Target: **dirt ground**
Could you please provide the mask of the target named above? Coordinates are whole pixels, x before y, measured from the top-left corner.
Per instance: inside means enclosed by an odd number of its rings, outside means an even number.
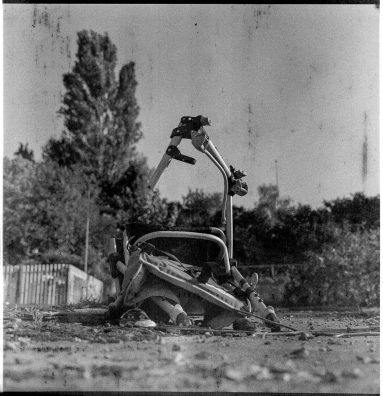
[[[198,335],[175,329],[138,328],[129,323],[113,325],[90,319],[100,317],[101,309],[70,310],[68,315],[54,320],[54,311],[44,313],[38,310],[26,310],[4,308],[4,391],[199,391],[274,392],[379,393],[379,309],[361,313],[310,311],[278,311],[281,321],[307,333],[305,335],[272,335],[260,322],[256,333],[252,335],[232,331],[218,335],[213,332],[200,331]]]

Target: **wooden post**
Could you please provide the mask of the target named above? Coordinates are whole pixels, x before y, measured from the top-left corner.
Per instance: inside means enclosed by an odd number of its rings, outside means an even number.
[[[37,277],[36,282],[36,304],[39,305],[40,303],[40,288],[42,280],[41,277],[41,266],[42,265],[38,264],[36,266]]]
[[[20,286],[21,290],[20,297],[20,305],[24,303],[25,290],[26,278],[26,271],[25,273],[26,268],[25,265],[20,265],[20,269],[21,281]]]
[[[72,303],[72,299],[71,292],[72,294],[71,279],[71,269],[69,264],[67,264],[67,268],[66,283],[67,281],[66,288],[67,292],[66,293],[66,299],[65,304],[69,304]]]
[[[3,298],[4,302],[8,301],[9,288],[10,270],[9,266],[3,266],[3,278],[4,282],[3,289]]]
[[[25,305],[28,301],[29,281],[29,267],[30,266],[26,265],[24,267],[24,276],[23,299],[22,304],[24,304]]]
[[[84,271],[86,275],[85,286],[85,300],[89,299],[88,298],[88,255],[89,241],[89,237],[90,209],[90,186],[88,181],[88,187],[87,208],[86,227],[85,246],[85,250],[84,267]]]
[[[34,264],[30,264],[31,268],[31,291],[30,300],[30,304],[34,304],[36,303],[35,298],[36,277],[35,265]]]
[[[47,292],[47,305],[50,306],[51,304],[51,297],[52,285],[51,278],[52,270],[51,268],[52,264],[48,264],[48,271]]]
[[[18,265],[18,273],[16,289],[16,301],[15,301],[17,305],[20,305],[21,301],[21,265]]]
[[[41,267],[41,276],[40,291],[39,300],[39,304],[42,305],[44,304],[45,288],[45,272],[46,264],[42,264]]]
[[[48,267],[49,269],[49,264],[45,264],[44,267],[44,279],[43,286],[44,284],[43,293],[43,303],[44,305],[48,305],[48,278],[49,274]]]
[[[58,272],[58,266],[55,262],[53,265],[52,273],[53,277],[52,284],[52,306],[55,306],[56,304],[56,287]]]

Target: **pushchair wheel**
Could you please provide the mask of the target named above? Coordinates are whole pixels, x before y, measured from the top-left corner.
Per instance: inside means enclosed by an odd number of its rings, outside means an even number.
[[[183,312],[182,312],[177,316],[176,321],[176,325],[179,326],[185,326],[185,327],[193,325],[192,324],[192,323],[188,316]]]
[[[275,323],[265,322],[265,325],[271,329],[271,332],[279,332],[281,331],[281,327],[279,325],[279,320],[275,313],[276,312],[270,312],[270,313],[266,315],[265,319],[266,319]]]
[[[238,318],[240,319],[236,319],[233,323],[233,330],[247,330],[252,331],[256,330],[256,323],[255,323],[251,321],[247,318]]]

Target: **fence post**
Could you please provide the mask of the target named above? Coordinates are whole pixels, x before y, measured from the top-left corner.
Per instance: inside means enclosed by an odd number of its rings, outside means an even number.
[[[36,292],[36,304],[39,305],[40,303],[40,286],[42,281],[41,276],[41,266],[42,265],[38,264],[36,266],[37,277]]]
[[[65,264],[64,270],[65,286],[64,293],[64,297],[63,304],[67,305],[68,304],[69,292],[69,265],[67,264]]]
[[[6,302],[9,288],[10,268],[9,267],[4,265],[3,268],[3,298],[4,302]]]
[[[69,263],[68,267],[67,278],[67,297],[66,304],[68,304],[72,303],[72,275],[71,266]]]
[[[17,305],[21,305],[23,301],[24,277],[25,277],[24,272],[24,267],[23,265],[19,265],[19,274],[17,284],[17,297],[16,299]]]

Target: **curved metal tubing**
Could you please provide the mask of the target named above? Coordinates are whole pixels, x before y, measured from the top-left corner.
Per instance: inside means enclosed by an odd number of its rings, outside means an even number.
[[[223,256],[226,273],[230,274],[230,265],[228,253],[228,250],[224,242],[219,238],[215,236],[207,234],[183,231],[159,231],[155,232],[149,233],[139,238],[134,244],[135,246],[140,242],[144,242],[156,238],[187,238],[202,239],[211,241],[216,243],[220,246]]]
[[[224,180],[224,193],[223,197],[222,210],[221,221],[222,225],[226,225],[227,220],[226,217],[227,196],[228,194],[228,179],[226,173],[223,168],[210,152],[206,151],[204,152],[208,157],[216,166],[220,171],[223,176]]]
[[[228,177],[232,176],[231,175],[231,172],[229,168],[221,156],[211,140],[209,140],[207,147],[207,149],[214,157],[220,164],[223,168],[224,169],[227,176]]]
[[[221,222],[226,228],[226,233],[228,254],[229,258],[233,258],[233,229],[232,206],[232,196],[228,194],[228,189],[229,179],[231,176],[231,172],[229,168],[210,139],[207,133],[203,129],[203,132],[196,132],[195,136],[192,134],[192,142],[194,147],[198,150],[206,154],[223,175],[224,179],[224,194],[222,208]],[[152,176],[148,187],[153,189],[164,171],[170,163],[172,159],[169,155],[165,153]],[[171,139],[170,145],[178,146],[183,138],[179,136],[176,136]]]

